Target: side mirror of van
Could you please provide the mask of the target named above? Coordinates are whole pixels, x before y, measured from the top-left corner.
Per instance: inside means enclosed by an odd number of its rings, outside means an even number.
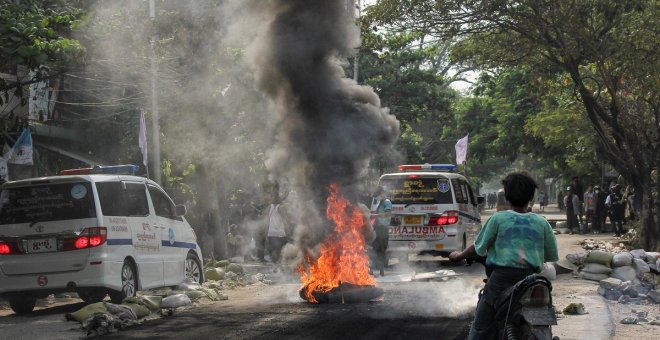
[[[486,199],[482,196],[478,196],[477,199],[477,204],[480,205],[484,204],[485,200]]]
[[[180,216],[184,216],[187,212],[186,206],[184,205],[180,204],[175,206],[175,216],[179,217]]]

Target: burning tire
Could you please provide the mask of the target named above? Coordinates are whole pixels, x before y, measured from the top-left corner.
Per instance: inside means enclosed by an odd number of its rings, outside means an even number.
[[[348,283],[341,283],[339,286],[334,288],[327,292],[319,291],[314,291],[310,294],[313,296],[317,303],[353,303],[366,302],[381,298],[384,293],[383,289],[373,286],[361,286]],[[303,287],[299,292],[301,298],[311,302],[305,293],[305,289]]]

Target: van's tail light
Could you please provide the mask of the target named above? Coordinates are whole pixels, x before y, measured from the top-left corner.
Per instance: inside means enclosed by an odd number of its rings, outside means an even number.
[[[441,215],[437,216],[430,216],[428,225],[430,226],[443,225],[447,225],[456,224],[458,221],[458,212],[456,211],[447,211]]]
[[[103,244],[107,241],[107,227],[91,227],[89,228],[85,228],[77,237],[64,240],[63,249],[64,251],[80,249],[95,247],[99,246]]]
[[[0,255],[13,255],[20,254],[22,253],[16,242],[0,242]]]
[[[526,289],[519,302],[524,306],[535,307],[545,306],[550,304],[550,294],[549,290],[547,286],[540,284],[538,284]]]

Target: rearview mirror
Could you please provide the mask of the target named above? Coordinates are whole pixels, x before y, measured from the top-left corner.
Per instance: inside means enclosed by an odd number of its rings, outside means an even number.
[[[482,205],[480,204],[484,204],[485,200],[486,199],[482,196],[478,196],[477,199],[477,204]]]
[[[179,217],[180,216],[184,216],[187,212],[186,206],[184,205],[180,204],[175,206],[175,216]]]

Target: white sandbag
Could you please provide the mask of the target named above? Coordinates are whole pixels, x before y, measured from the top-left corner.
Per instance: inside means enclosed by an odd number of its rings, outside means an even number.
[[[645,255],[645,257],[640,258],[644,260],[648,263],[653,263],[657,261],[655,260],[660,260],[660,253],[658,252],[646,252]]]
[[[185,306],[192,304],[192,303],[189,297],[185,294],[176,294],[164,298],[161,303],[161,308],[175,308]]]
[[[566,259],[570,261],[572,263],[577,266],[579,266],[583,264],[587,255],[586,253],[576,253],[574,254],[568,254],[566,255]]]
[[[627,252],[624,252],[613,255],[612,262],[611,261],[612,267],[616,267],[631,266],[632,264],[633,259],[633,255]]]
[[[650,272],[650,266],[644,260],[635,258],[637,259],[634,259],[633,266],[636,272],[638,277],[642,277],[643,274],[646,273]]]
[[[593,274],[603,274],[608,275],[612,272],[612,268],[606,266],[601,264],[595,263],[586,263],[582,269],[583,272],[587,272]]]
[[[193,291],[201,289],[201,285],[198,283],[190,280],[186,280],[179,284],[176,288],[176,290],[185,291]]]
[[[542,271],[539,275],[543,276],[549,280],[551,280],[551,281],[556,279],[556,270],[554,266],[554,265],[546,263],[545,263]]]
[[[635,269],[631,266],[625,266],[621,267],[618,267],[614,268],[610,275],[612,277],[619,279],[623,281],[632,281],[636,279],[636,273]]]
[[[606,274],[595,274],[587,272],[581,272],[580,274],[583,279],[595,281],[601,282],[600,281],[608,278],[608,275]]]
[[[630,253],[634,258],[639,259],[645,259],[646,255],[646,251],[643,249],[634,249],[636,250],[631,250]]]

